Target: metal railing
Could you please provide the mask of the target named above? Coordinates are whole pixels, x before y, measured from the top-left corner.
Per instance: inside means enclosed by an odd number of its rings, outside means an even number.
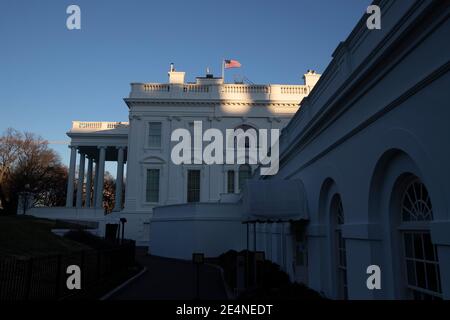
[[[134,241],[128,241],[112,249],[94,250],[86,250],[72,253],[38,257],[24,259],[6,256],[0,258],[0,301],[11,300],[59,300],[74,294],[74,291],[83,291],[119,272],[124,271],[135,264],[135,245]],[[81,273],[81,290],[69,290],[66,285],[67,277],[66,271],[69,265],[76,265],[80,267]]]

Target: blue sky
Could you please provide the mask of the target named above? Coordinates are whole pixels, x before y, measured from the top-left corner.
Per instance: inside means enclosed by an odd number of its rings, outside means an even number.
[[[323,72],[331,59],[331,54],[339,42],[346,38],[371,1],[367,0],[279,0],[275,1],[259,0],[222,1],[204,0],[179,1],[109,0],[0,0],[0,132],[9,127],[38,134],[51,141],[68,141],[67,132],[73,120],[96,121],[128,121],[128,110],[122,99],[129,94],[129,82],[166,82],[169,63],[174,62],[177,69],[186,71],[188,81],[193,81],[196,76],[204,74],[206,66],[219,75],[222,58],[238,59],[244,67],[226,74],[228,80],[233,79],[233,74],[243,74],[255,83],[302,83],[301,76],[308,68]],[[66,27],[66,9],[72,3],[81,7],[82,29],[70,31]],[[69,151],[66,145],[51,145],[61,156],[64,162],[68,162]]]

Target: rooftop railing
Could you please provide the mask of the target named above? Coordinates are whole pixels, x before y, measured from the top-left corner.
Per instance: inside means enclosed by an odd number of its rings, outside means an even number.
[[[302,85],[260,85],[238,84],[206,84],[168,84],[146,83],[131,83],[131,90],[129,98],[133,99],[137,98],[150,99],[176,99],[187,100],[191,99],[222,100],[251,100],[268,101],[273,100],[280,101],[299,102],[308,94],[310,90],[308,86]]]
[[[72,123],[72,127],[71,131],[81,131],[85,132],[102,131],[118,129],[123,128],[128,128],[129,124],[128,122],[97,122],[77,121],[73,121]]]

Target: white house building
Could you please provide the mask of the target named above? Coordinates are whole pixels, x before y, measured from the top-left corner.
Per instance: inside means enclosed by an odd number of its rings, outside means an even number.
[[[67,214],[86,218],[91,212],[97,216],[101,199],[101,180],[105,160],[119,161],[118,178],[125,160],[127,164],[125,204],[113,217],[125,216],[129,222],[128,235],[149,245],[150,252],[162,256],[190,259],[192,252],[203,252],[208,256],[215,256],[230,249],[264,251],[266,258],[278,263],[291,277],[333,299],[450,299],[450,151],[447,146],[450,135],[450,92],[450,27],[448,2],[425,0],[406,1],[376,0],[382,11],[382,30],[368,30],[365,15],[355,27],[347,39],[337,46],[332,61],[322,76],[309,71],[302,86],[225,84],[213,77],[197,78],[196,84],[185,84],[183,73],[170,70],[168,84],[132,84],[131,96],[125,100],[130,110],[130,124],[76,123],[70,132],[72,151],[70,177],[74,182],[76,149],[89,158],[86,182],[92,180],[92,161],[98,162],[98,176],[91,209],[82,207],[82,194],[68,200]],[[193,120],[201,120],[210,128],[283,128],[280,140],[280,170],[276,176],[260,176],[258,168],[234,165],[172,165],[170,159],[170,132],[181,127],[189,129]],[[368,272],[374,268],[380,271],[381,288],[367,286]]]
[[[150,249],[155,254],[186,258],[193,252],[203,252],[212,256],[230,249],[248,248],[257,251],[264,251],[266,257],[280,265],[294,280],[299,281],[332,299],[450,299],[450,151],[448,147],[450,135],[450,41],[449,3],[444,1],[385,1],[377,1],[382,13],[382,30],[369,30],[366,25],[367,16],[362,18],[345,41],[339,44],[334,52],[332,61],[309,96],[302,101],[300,109],[284,129],[280,139],[280,171],[274,176],[254,177],[247,185],[240,200],[234,203],[185,205],[155,208],[151,226]],[[371,288],[366,282],[374,269],[380,272],[380,288]]]
[[[98,222],[102,233],[105,222],[123,217],[127,218],[126,237],[134,239],[141,245],[148,245],[150,223],[155,207],[193,203],[211,203],[228,202],[238,198],[243,182],[252,175],[255,165],[206,165],[202,164],[176,165],[171,160],[171,151],[174,144],[171,140],[171,133],[180,127],[192,131],[194,121],[201,121],[204,129],[215,128],[224,133],[226,129],[281,129],[287,124],[298,109],[300,101],[309,94],[321,75],[309,70],[304,76],[304,85],[270,85],[230,84],[208,73],[205,77],[197,77],[195,83],[185,83],[185,72],[176,71],[172,63],[170,68],[168,83],[132,83],[130,95],[125,101],[129,109],[129,122],[88,122],[74,121],[69,132],[71,153],[66,208],[33,208],[31,214],[45,217]],[[115,212],[105,218],[103,207],[103,181],[106,161],[117,161],[117,179]],[[126,183],[124,184],[124,167],[126,163]],[[125,198],[121,198],[125,187]]]

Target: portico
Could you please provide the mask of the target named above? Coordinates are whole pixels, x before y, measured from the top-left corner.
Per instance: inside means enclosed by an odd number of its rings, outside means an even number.
[[[128,127],[128,123],[120,122],[85,122],[73,121],[72,128],[67,134],[72,139],[69,147],[71,151],[68,180],[67,193],[66,208],[73,208],[80,209],[84,208],[103,209],[103,192],[105,168],[105,162],[110,161],[117,162],[115,205],[114,211],[120,211],[122,208],[122,199],[124,172],[124,166],[127,159]],[[78,177],[76,180],[76,173],[78,170]],[[75,183],[78,185],[75,191]]]

